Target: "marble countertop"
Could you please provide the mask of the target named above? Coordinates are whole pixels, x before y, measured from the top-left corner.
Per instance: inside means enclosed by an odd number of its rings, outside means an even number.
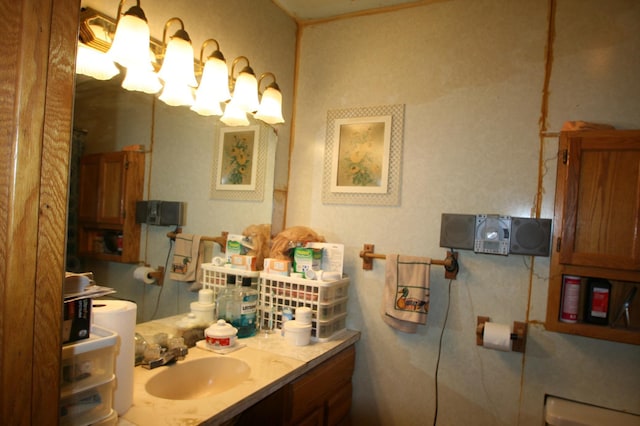
[[[134,387],[133,406],[117,421],[120,426],[134,425],[140,426],[161,424],[172,425],[220,424],[231,419],[246,409],[359,340],[360,332],[347,330],[326,342],[313,342],[306,346],[293,346],[287,343],[278,330],[270,334],[260,332],[254,337],[238,339],[239,349],[223,355],[196,347],[190,348],[186,358],[177,364],[205,357],[230,357],[245,361],[251,368],[250,377],[231,389],[211,396],[189,400],[170,400],[153,396],[145,390],[145,384],[153,377],[169,367],[160,367],[150,370],[137,366],[134,370]],[[175,324],[183,316],[176,316],[136,325],[136,331],[148,340],[158,333],[176,334]]]

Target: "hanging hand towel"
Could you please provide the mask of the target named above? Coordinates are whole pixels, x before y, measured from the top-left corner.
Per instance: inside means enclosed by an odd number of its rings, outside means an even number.
[[[385,287],[383,294],[382,319],[390,326],[407,333],[415,333],[418,325],[426,324],[429,305],[429,281],[431,258],[404,256],[393,254],[386,257]]]
[[[177,281],[190,282],[195,281],[197,276],[197,271],[199,264],[200,240],[200,236],[191,234],[183,234],[181,233],[176,235],[175,242],[175,249],[170,274],[170,278]]]

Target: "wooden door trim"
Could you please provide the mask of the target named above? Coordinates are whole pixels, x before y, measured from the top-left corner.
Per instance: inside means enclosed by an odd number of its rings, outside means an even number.
[[[78,0],[26,0],[21,2],[3,2],[2,13],[7,29],[0,52],[4,59],[0,69],[0,92],[5,100],[0,107],[0,130],[3,134],[0,159],[0,195],[3,199],[0,217],[0,364],[0,424],[58,424],[58,418],[61,341],[62,284],[67,205],[67,188],[76,41],[80,5]]]

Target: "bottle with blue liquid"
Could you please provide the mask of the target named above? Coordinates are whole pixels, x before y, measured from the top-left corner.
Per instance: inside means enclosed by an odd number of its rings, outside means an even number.
[[[238,331],[237,336],[240,338],[254,336],[257,332],[257,309],[259,296],[259,292],[251,287],[251,277],[243,277],[241,286],[234,289],[232,308],[233,314],[230,322]]]

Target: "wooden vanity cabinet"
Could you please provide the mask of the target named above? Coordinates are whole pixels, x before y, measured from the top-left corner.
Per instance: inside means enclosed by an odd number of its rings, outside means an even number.
[[[142,200],[144,180],[144,153],[131,151],[122,151],[87,155],[81,157],[79,176],[79,209],[78,214],[80,255],[97,259],[129,263],[136,263],[139,257],[140,225],[135,222],[135,209],[136,201]]]
[[[298,379],[288,385],[285,401],[286,411],[285,424],[292,425],[323,425],[327,426],[347,424],[351,406],[352,388],[351,379],[355,364],[355,348],[351,346]]]
[[[554,232],[550,271],[546,326],[548,330],[640,345],[640,293],[634,298],[630,307],[630,327],[625,327],[624,321],[615,321],[625,299],[634,287],[640,287],[640,131],[632,130],[562,131],[559,143],[554,221]],[[585,281],[589,278],[603,278],[611,283],[608,325],[595,325],[583,321],[580,312],[577,324],[559,321],[562,305],[563,275],[580,276]],[[580,300],[580,308],[584,309],[584,302]]]
[[[355,364],[355,346],[351,346],[316,367],[250,408],[232,421],[234,425],[274,424],[283,425],[310,426],[333,426],[350,424],[350,415],[352,396],[352,385],[351,381]]]

